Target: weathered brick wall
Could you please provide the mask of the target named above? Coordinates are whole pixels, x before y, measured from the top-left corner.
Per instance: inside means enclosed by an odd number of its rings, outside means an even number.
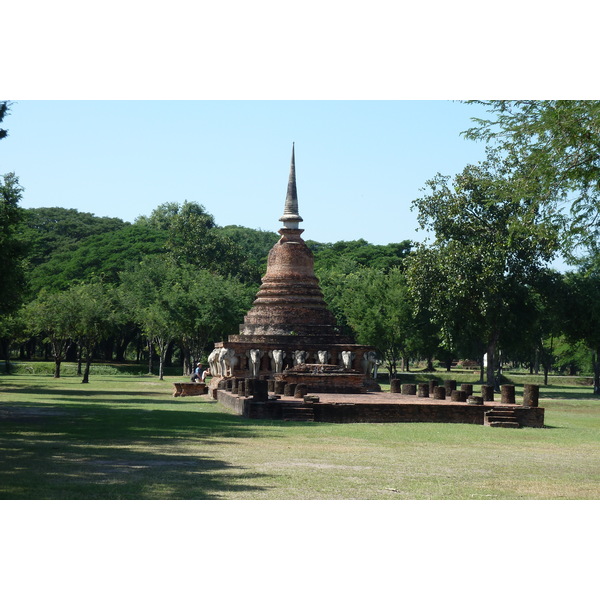
[[[474,406],[458,405],[381,404],[314,404],[315,421],[342,423],[349,422],[428,422],[483,424],[483,411]]]
[[[368,390],[364,385],[364,375],[359,373],[335,374],[322,374],[302,373],[284,372],[286,373],[274,375],[276,380],[283,380],[287,383],[296,384],[306,384],[308,393],[332,393],[345,394],[364,393]]]
[[[453,404],[394,404],[316,403],[312,405],[316,422],[344,423],[365,422],[380,423],[409,422],[461,423],[483,425],[485,412],[490,410],[490,406],[467,405],[459,403]],[[276,401],[256,402],[249,398],[240,398],[221,390],[217,390],[217,399],[236,413],[247,418],[262,419],[281,419],[284,403]],[[544,409],[539,407],[535,408],[517,408],[516,415],[521,427],[543,427],[544,419]]]

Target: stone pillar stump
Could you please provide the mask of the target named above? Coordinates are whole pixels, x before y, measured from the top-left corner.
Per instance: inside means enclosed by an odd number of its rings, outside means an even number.
[[[515,404],[515,386],[513,385],[505,384],[501,386],[501,402],[508,404]]]
[[[446,390],[447,395],[451,395],[452,391],[457,389],[457,381],[455,380],[445,380],[444,382],[444,386]]]
[[[308,392],[308,386],[305,384],[297,384],[295,389],[294,396],[296,398],[304,398],[304,397]]]
[[[453,390],[451,393],[451,401],[458,402],[466,402],[467,398],[467,394],[465,391],[461,390]]]
[[[523,394],[523,406],[532,407],[539,407],[539,392],[540,386],[532,384],[525,384]]]
[[[482,385],[481,388],[481,394],[484,402],[493,402],[494,400],[494,390],[493,386],[486,385]]]
[[[467,397],[473,394],[473,385],[471,384],[461,384],[461,390],[465,392],[467,396]]]
[[[433,391],[433,398],[435,399],[442,400],[446,398],[446,388],[442,386],[436,386]]]
[[[401,393],[405,395],[416,395],[417,393],[417,388],[416,384],[402,384],[401,389]]]
[[[399,379],[392,379],[390,382],[390,392],[393,393],[401,393],[401,380]]]
[[[417,396],[420,397],[429,397],[429,384],[427,383],[422,383],[418,384],[418,391]]]

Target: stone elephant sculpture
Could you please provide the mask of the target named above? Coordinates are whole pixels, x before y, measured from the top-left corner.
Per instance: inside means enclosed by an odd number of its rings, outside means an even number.
[[[294,366],[302,364],[305,364],[308,358],[309,354],[307,351],[301,350],[297,350],[293,352],[293,362]]]
[[[372,377],[372,373],[374,369],[377,365],[376,353],[373,351],[369,351],[363,356],[362,363],[363,373],[368,377]]]
[[[219,359],[220,349],[215,349],[209,354],[208,359],[209,367],[211,375],[216,376],[220,376],[220,368]]]
[[[356,354],[350,351],[342,351],[341,355],[343,367],[346,369],[350,369],[352,368],[352,364]]]
[[[246,352],[249,359],[249,366],[251,377],[258,378],[260,370],[260,363],[261,359],[264,355],[264,351],[257,349],[251,349]]]
[[[275,373],[279,373],[283,372],[283,360],[287,354],[283,350],[277,349],[275,350],[269,351],[268,355],[271,359],[271,370]]]
[[[327,364],[330,355],[329,351],[325,350],[320,350],[317,352],[319,364],[323,364],[321,365]]]
[[[235,355],[235,350],[231,348],[227,349],[226,348],[222,348],[219,354],[220,372],[221,376],[226,377],[232,376],[233,370],[238,361],[237,357]]]

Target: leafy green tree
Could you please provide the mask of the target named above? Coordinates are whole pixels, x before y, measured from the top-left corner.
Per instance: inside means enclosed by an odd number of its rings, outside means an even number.
[[[387,363],[388,369],[392,376],[396,374],[398,360],[407,350],[407,343],[414,325],[413,310],[405,277],[399,268],[392,268],[386,273],[380,270],[364,267],[347,275],[344,281],[344,291],[343,296],[347,321],[355,332],[358,343],[374,346]]]
[[[120,319],[118,312],[113,289],[98,280],[87,283],[82,283],[72,287],[66,294],[71,294],[76,318],[72,334],[81,351],[81,355],[85,360],[85,366],[82,383],[89,383],[90,368],[97,345],[112,334],[116,325]]]
[[[464,133],[469,138],[493,144],[508,156],[519,169],[528,174],[527,181],[534,181],[541,201],[570,204],[572,217],[569,230],[572,243],[577,242],[587,244],[596,240],[600,227],[600,100],[531,100],[527,101],[492,101],[479,103],[486,106],[491,116],[486,119],[472,119],[477,125]]]
[[[164,360],[169,344],[176,339],[182,344],[184,356],[184,370],[188,373],[193,361],[198,360],[208,344],[233,332],[251,305],[254,289],[244,285],[234,279],[228,278],[189,265],[179,266],[171,256],[149,258],[130,270],[121,273],[121,287],[122,303],[129,308],[131,315],[143,330],[149,341],[158,347],[160,360],[158,376],[162,377]]]
[[[86,282],[101,276],[106,283],[118,283],[118,273],[122,270],[137,264],[147,256],[165,254],[166,232],[147,227],[128,224],[122,227],[86,237],[66,251],[55,251],[47,261],[34,268],[30,275],[30,287],[34,293],[41,289],[56,290],[66,289],[76,282]]]
[[[555,368],[561,373],[572,376],[588,372],[591,366],[593,371],[593,366],[590,360],[590,351],[584,342],[580,340],[574,343],[568,340],[566,336],[563,335],[556,339],[554,348],[555,360]]]
[[[341,241],[330,244],[317,244],[313,243],[311,249],[315,255],[315,268],[321,270],[335,268],[339,261],[343,259],[351,261],[357,265],[388,271],[393,268],[404,268],[404,260],[412,248],[412,242],[406,241],[384,245],[374,245],[362,239],[353,241]]]
[[[186,201],[181,205],[174,203],[167,203],[160,206],[148,217],[139,218],[135,223],[152,226],[167,232],[168,236],[165,246],[169,253],[181,264],[187,264],[225,276],[237,276],[242,282],[259,283],[261,274],[248,258],[242,248],[230,237],[216,227],[213,216],[208,214],[203,206],[196,203]]]
[[[5,363],[5,373],[11,373],[10,352],[10,348],[13,341],[22,339],[24,335],[25,326],[19,310],[8,314],[0,315],[0,358],[4,359]]]
[[[13,172],[0,177],[0,314],[10,313],[20,306],[25,289],[24,276],[24,258],[26,250],[22,237],[23,209],[19,207],[19,203],[22,198],[23,189]]]
[[[43,341],[50,344],[55,364],[54,377],[60,378],[61,365],[64,360],[76,334],[78,317],[77,305],[74,294],[69,290],[51,293],[43,290],[37,297],[23,308],[23,315],[29,335],[42,337]]]
[[[25,208],[25,226],[24,237],[28,247],[28,261],[33,269],[50,260],[57,254],[63,254],[63,260],[74,252],[84,240],[119,230],[131,225],[117,218],[98,217],[90,213],[59,207]]]
[[[422,245],[408,259],[408,282],[417,306],[429,310],[434,321],[439,327],[442,341],[448,349],[475,344],[488,355],[487,384],[494,385],[494,361],[499,343],[517,334],[531,302],[530,288],[536,284],[538,275],[557,250],[558,236],[556,227],[536,196],[522,196],[523,188],[506,169],[505,164],[490,156],[487,161],[477,166],[469,165],[451,182],[449,177],[438,175],[427,183],[430,192],[414,202],[420,226],[435,233],[435,240],[431,246]]]
[[[169,297],[171,284],[176,266],[170,258],[165,256],[156,256],[142,261],[132,269],[120,273],[120,292],[122,304],[128,308],[130,317],[137,323],[146,337],[149,351],[149,374],[152,374],[152,362],[153,344],[159,344],[159,377],[163,380],[164,360],[168,345],[176,336],[175,319]]]
[[[346,278],[359,269],[359,265],[353,260],[347,257],[342,256],[336,263],[326,268],[315,266],[315,273],[319,280],[321,289],[324,295],[325,302],[335,318],[338,330],[344,335],[354,335],[354,330],[348,323],[346,312],[347,301],[346,296]]]
[[[254,287],[245,285],[232,278],[226,278],[203,270],[199,271],[189,267],[184,267],[179,270],[178,281],[171,287],[175,297],[174,302],[177,311],[178,335],[182,348],[184,361],[184,374],[190,374],[195,363],[202,359],[209,345],[219,340],[226,339],[228,335],[236,331],[244,316],[251,306],[255,291]]]
[[[279,234],[271,232],[233,225],[228,225],[223,227],[217,228],[219,232],[232,240],[235,244],[241,248],[248,261],[256,270],[259,275],[265,275],[268,255],[271,249],[280,238]]]
[[[565,274],[566,289],[563,319],[563,325],[566,336],[572,344],[582,342],[591,350],[594,378],[594,394],[600,394],[600,274],[596,272],[586,272],[580,271]]]

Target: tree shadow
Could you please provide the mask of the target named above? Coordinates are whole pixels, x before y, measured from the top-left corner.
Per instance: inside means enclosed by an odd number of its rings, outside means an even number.
[[[265,490],[265,476],[211,456],[211,448],[218,444],[234,443],[233,438],[257,437],[260,429],[234,415],[186,411],[152,410],[84,404],[37,404],[33,402],[3,402],[0,421],[0,499],[220,499],[224,493]]]

